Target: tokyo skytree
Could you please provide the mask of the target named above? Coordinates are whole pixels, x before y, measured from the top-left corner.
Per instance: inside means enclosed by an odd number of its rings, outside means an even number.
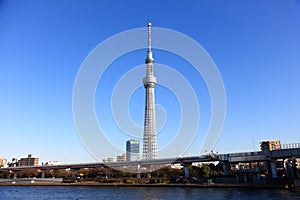
[[[143,83],[146,91],[145,104],[145,115],[144,124],[143,147],[143,160],[152,160],[157,159],[158,153],[157,147],[156,130],[156,126],[155,105],[154,88],[155,88],[157,81],[156,77],[153,74],[153,68],[154,60],[152,55],[151,46],[151,28],[152,24],[148,22],[148,46],[147,57],[145,61],[146,67],[146,76],[143,80]]]

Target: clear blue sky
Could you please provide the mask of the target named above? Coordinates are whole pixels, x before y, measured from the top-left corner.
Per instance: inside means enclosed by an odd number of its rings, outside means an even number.
[[[10,159],[14,157],[20,158],[30,152],[39,157],[41,161],[58,160],[64,162],[85,162],[94,161],[81,144],[73,121],[72,106],[73,84],[81,64],[90,51],[107,38],[123,31],[146,26],[148,21],[153,21],[153,26],[167,28],[182,32],[195,40],[204,47],[217,65],[224,82],[227,98],[227,113],[223,131],[214,149],[220,153],[259,150],[259,140],[268,139],[279,139],[283,143],[300,142],[300,36],[300,2],[291,0],[242,1],[238,0],[226,1],[203,0],[177,1],[121,1],[83,1],[59,0],[45,1],[31,0],[27,1],[3,0],[0,3],[0,131],[1,138],[0,156]],[[133,96],[129,107],[132,117],[139,126],[143,124],[144,89],[140,88]],[[146,52],[139,51],[117,61],[113,65],[126,65],[124,72],[144,62]],[[171,106],[163,97],[169,93],[162,87],[157,87],[157,102],[165,105],[166,111],[170,110],[175,112],[169,115],[175,116],[179,108],[174,99]],[[157,62],[172,66],[173,63],[168,61],[171,56],[162,51],[154,51],[154,56]],[[203,90],[203,113],[204,125],[209,117],[209,94]],[[197,155],[201,141],[200,135],[190,149],[191,155]],[[113,81],[113,72],[107,71],[106,84],[102,87],[112,87]],[[168,138],[164,138],[159,144],[166,143]],[[96,103],[96,108],[101,109],[102,104]],[[208,127],[200,127],[199,134]],[[200,79],[199,87],[205,89]],[[97,91],[96,100],[101,94]],[[188,70],[182,74],[189,74]],[[191,83],[198,84],[196,80]],[[115,124],[109,124],[112,128]],[[180,64],[185,65],[183,60]]]

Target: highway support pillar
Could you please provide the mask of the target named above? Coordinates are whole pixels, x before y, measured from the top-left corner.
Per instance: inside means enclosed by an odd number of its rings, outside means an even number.
[[[71,177],[72,179],[76,179],[77,171],[80,169],[71,169]]]
[[[41,178],[45,178],[45,174],[46,170],[44,169],[38,169],[38,172],[41,173]]]
[[[13,178],[16,179],[17,179],[18,173],[17,171],[13,171]]]
[[[224,161],[223,163],[222,161],[223,171],[224,176],[225,175],[229,175],[230,173],[230,163],[228,161]]]
[[[147,178],[151,178],[151,172],[147,172]]]
[[[268,163],[268,172],[270,175],[270,177],[276,178],[277,176],[277,175],[276,160],[269,160]]]
[[[254,172],[252,175],[253,183],[258,183],[259,182],[259,178],[260,176],[259,172]]]
[[[243,174],[244,183],[248,183],[247,173],[246,172],[244,173]]]
[[[147,177],[150,178],[151,178],[151,171],[152,173],[151,165],[148,165],[147,168]]]
[[[146,172],[146,176],[147,178],[151,178],[151,175],[152,169],[151,165],[147,164],[149,165],[145,165],[141,166],[143,167],[143,172]]]
[[[189,178],[189,167],[193,164],[191,163],[184,163],[182,164],[184,168],[184,174],[185,178]]]
[[[45,178],[45,172],[47,171],[43,170],[41,172],[41,178]]]
[[[141,166],[142,165],[138,164],[137,169],[137,178],[141,178],[140,170]]]
[[[236,183],[239,183],[239,173],[237,173],[235,174],[236,178]]]
[[[292,157],[292,178],[297,178],[297,171],[296,158],[294,157]]]

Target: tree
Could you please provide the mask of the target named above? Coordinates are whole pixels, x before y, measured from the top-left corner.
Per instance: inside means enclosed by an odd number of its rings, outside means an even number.
[[[202,170],[203,175],[206,179],[207,178],[210,176],[211,172],[211,171],[210,167],[206,164],[202,164],[201,168]]]

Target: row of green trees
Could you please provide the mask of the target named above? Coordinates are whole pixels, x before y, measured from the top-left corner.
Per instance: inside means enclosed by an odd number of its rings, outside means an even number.
[[[38,170],[30,170],[18,171],[17,178],[31,178],[35,177],[40,178],[44,172],[45,178],[52,178],[52,177],[68,179],[76,177],[82,180],[92,180],[108,178],[135,178],[136,174],[117,170],[112,168],[104,167],[99,168],[94,168],[90,169],[88,168],[84,169],[72,170],[68,169],[48,170],[44,171]],[[190,176],[196,178],[208,178],[212,176],[217,176],[222,174],[222,165],[219,164],[215,165],[212,163],[208,164],[203,164],[199,166],[190,166],[189,169]],[[184,172],[183,168],[180,169],[176,168],[172,168],[171,166],[167,166],[151,172],[151,178],[171,178],[184,176]],[[8,171],[0,173],[0,178],[13,178],[13,173]],[[147,177],[147,173],[142,173],[141,175],[142,179]]]

